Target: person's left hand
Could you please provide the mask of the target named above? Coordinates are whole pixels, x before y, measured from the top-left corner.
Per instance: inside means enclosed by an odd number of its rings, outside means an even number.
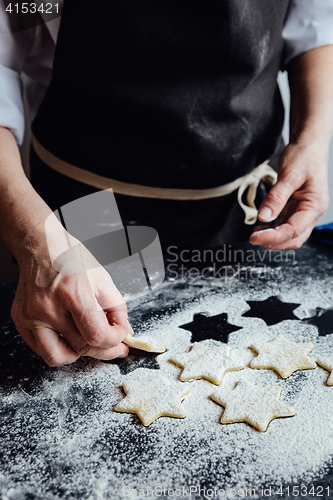
[[[302,143],[296,142],[288,145],[281,154],[278,175],[278,181],[265,197],[259,209],[258,218],[264,222],[271,222],[280,215],[278,225],[272,229],[264,226],[257,226],[250,238],[250,243],[274,250],[291,249],[298,249],[309,237],[314,227],[327,208],[329,202],[327,172],[328,154],[328,145],[316,143]]]

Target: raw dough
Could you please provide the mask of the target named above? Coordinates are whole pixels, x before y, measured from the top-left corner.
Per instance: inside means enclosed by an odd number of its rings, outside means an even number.
[[[129,346],[129,347],[149,352],[159,353],[163,353],[166,349],[164,347],[160,347],[154,346],[152,341],[149,337],[145,335],[140,337],[134,337],[131,335],[127,335],[123,340],[122,342]]]
[[[184,418],[186,415],[182,407],[181,402],[190,391],[187,385],[185,385],[178,381],[168,379],[155,370],[140,368],[135,371],[135,376],[130,380],[124,381],[122,385],[127,396],[114,408],[115,411],[122,412],[135,413],[140,419],[145,427],[161,416],[167,416],[171,417]]]
[[[266,388],[255,386],[244,380],[240,380],[232,391],[227,391],[222,387],[218,388],[211,396],[212,400],[225,407],[222,417],[220,422],[224,424],[238,422],[246,422],[262,432],[266,431],[269,423],[272,419],[283,417],[287,417],[296,415],[295,411],[280,402],[281,388]]]
[[[327,370],[331,372],[329,377],[327,380],[327,385],[333,385],[333,358],[331,357],[320,357],[322,358],[318,358],[317,363],[322,367]]]
[[[174,356],[170,361],[184,368],[180,376],[180,381],[188,381],[198,379],[205,379],[217,385],[221,383],[225,372],[239,370],[244,368],[242,361],[233,353],[228,345],[218,342],[210,341],[208,345],[204,341],[199,343],[195,342],[191,348],[190,352]]]
[[[252,345],[251,347],[258,352],[258,356],[252,360],[249,366],[252,368],[269,368],[274,370],[284,379],[290,376],[291,374],[300,369],[311,369],[316,368],[316,363],[307,356],[312,350],[314,346],[310,343],[298,344],[287,339],[282,335],[278,335],[273,341],[266,343],[261,346]]]

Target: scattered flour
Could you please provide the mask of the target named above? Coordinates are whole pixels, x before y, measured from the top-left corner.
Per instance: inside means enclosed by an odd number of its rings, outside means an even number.
[[[312,370],[299,370],[283,381],[273,370],[252,370],[248,365],[256,356],[249,346],[269,342],[281,334],[293,342],[313,344],[312,359],[333,355],[333,325],[331,335],[319,338],[317,328],[300,320],[311,316],[316,307],[331,308],[332,282],[316,282],[310,279],[299,284],[267,282],[263,288],[251,289],[237,285],[229,288],[229,293],[222,287],[211,294],[200,288],[201,297],[181,305],[172,313],[149,319],[144,323],[140,334],[148,335],[156,344],[165,346],[167,351],[157,357],[161,375],[178,381],[180,369],[169,361],[176,354],[188,352],[191,345],[191,333],[178,327],[191,321],[195,313],[206,311],[211,315],[227,313],[229,322],[243,328],[229,335],[229,345],[241,358],[245,366],[242,371],[225,373],[221,387],[231,392],[240,378],[248,383],[270,388],[281,387],[281,402],[296,411],[297,417],[272,420],[266,432],[259,432],[245,423],[219,424],[224,409],[209,398],[215,386],[205,380],[189,382],[190,392],[181,405],[187,417],[183,419],[160,418],[145,428],[135,415],[111,411],[124,398],[121,383],[136,376],[134,371],[125,376],[121,374],[118,365],[85,360],[74,365],[47,372],[43,383],[25,392],[19,389],[0,389],[2,420],[10,422],[1,432],[2,472],[0,476],[0,497],[6,500],[21,500],[29,498],[37,500],[77,499],[88,500],[136,498],[140,490],[146,492],[145,497],[156,499],[176,496],[169,491],[193,487],[191,499],[203,498],[202,494],[194,493],[196,487],[224,489],[228,498],[230,488],[259,488],[270,484],[275,490],[282,485],[292,483],[307,485],[324,474],[330,468],[333,451],[333,389],[326,384],[327,371],[319,367]],[[268,327],[262,319],[241,317],[249,307],[245,300],[263,300],[274,294],[286,302],[298,302],[302,305],[294,311],[300,321],[287,320]],[[169,493],[161,495],[164,487]]]

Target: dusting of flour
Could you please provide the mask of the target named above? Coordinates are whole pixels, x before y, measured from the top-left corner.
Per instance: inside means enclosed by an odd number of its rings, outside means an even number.
[[[209,398],[215,386],[205,380],[189,382],[190,392],[182,404],[187,417],[181,420],[162,416],[145,429],[135,415],[114,412],[113,407],[123,399],[122,382],[135,375],[135,371],[123,376],[118,365],[89,361],[47,372],[43,383],[29,392],[20,389],[0,390],[2,419],[11,418],[11,427],[1,434],[3,463],[0,479],[0,491],[4,500],[21,500],[27,498],[47,500],[80,498],[90,500],[135,498],[139,491],[151,491],[146,498],[172,498],[171,494],[158,495],[155,491],[202,486],[206,488],[259,488],[266,484],[276,488],[287,483],[307,484],[323,475],[331,464],[333,449],[333,388],[326,385],[328,372],[321,368],[298,371],[283,381],[273,370],[252,370],[248,365],[256,355],[248,346],[269,342],[281,334],[296,343],[311,342],[315,346],[308,358],[316,360],[333,354],[333,324],[331,336],[319,337],[317,328],[300,320],[311,316],[316,307],[331,308],[331,285],[309,280],[296,285],[271,282],[256,290],[236,286],[228,293],[222,288],[213,294],[202,293],[198,299],[188,301],[169,314],[146,320],[138,333],[148,335],[156,344],[165,346],[167,351],[157,357],[161,374],[175,380],[179,380],[180,369],[169,360],[177,354],[188,352],[191,345],[191,333],[178,327],[191,321],[194,314],[205,311],[211,315],[227,313],[229,322],[243,328],[229,335],[229,345],[246,365],[242,371],[225,373],[222,384],[228,390],[232,390],[240,378],[263,387],[282,387],[281,402],[295,410],[297,417],[272,420],[266,432],[259,432],[244,423],[219,424],[223,409]],[[302,304],[294,311],[299,320],[288,320],[268,327],[262,319],[241,316],[249,307],[245,300],[264,300],[275,293],[281,300]],[[203,498],[193,492],[191,498]]]

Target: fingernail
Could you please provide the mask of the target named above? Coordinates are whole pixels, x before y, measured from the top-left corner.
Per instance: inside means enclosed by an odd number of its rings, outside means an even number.
[[[258,215],[260,220],[267,221],[265,222],[270,222],[275,219],[272,216],[272,211],[271,209],[267,207],[263,207],[260,211]]]
[[[264,233],[266,234],[271,231],[275,229],[273,228],[266,228],[261,230],[253,232],[249,239],[250,244],[254,245],[254,246],[259,244],[254,241],[256,241],[255,239],[258,235],[262,235]]]
[[[274,228],[264,228],[266,229],[259,230],[254,232],[251,236],[251,238],[255,236],[257,236],[263,233],[268,233],[266,232],[274,231]]]
[[[128,349],[124,349],[122,353],[118,355],[118,358],[123,358],[127,357],[128,353]]]
[[[133,329],[128,320],[127,321],[127,326],[129,330],[132,334],[134,333]]]

